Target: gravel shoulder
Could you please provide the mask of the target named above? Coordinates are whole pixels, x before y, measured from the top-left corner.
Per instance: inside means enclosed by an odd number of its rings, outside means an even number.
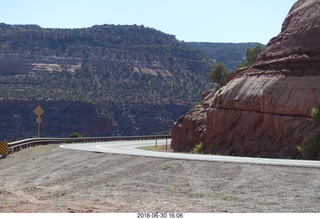
[[[0,212],[101,212],[105,213],[118,212],[182,212],[186,213],[197,212],[201,213],[228,212],[314,212],[320,213],[320,169],[316,168],[283,167],[277,166],[236,164],[228,163],[178,160],[98,153],[62,149],[56,145],[49,145],[26,149],[0,160]]]

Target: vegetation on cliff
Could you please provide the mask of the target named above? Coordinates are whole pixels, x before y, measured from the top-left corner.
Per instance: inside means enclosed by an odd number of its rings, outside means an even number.
[[[28,109],[40,102],[44,105],[53,109],[45,109],[47,118],[51,123],[50,127],[59,127],[63,124],[64,129],[59,131],[65,136],[74,131],[80,131],[84,136],[93,135],[124,135],[149,134],[170,129],[174,120],[187,111],[193,103],[197,102],[201,93],[212,86],[208,78],[208,73],[214,66],[215,60],[205,52],[186,43],[178,40],[173,36],[154,29],[135,25],[99,25],[88,28],[74,29],[54,29],[42,28],[36,25],[9,25],[0,23],[0,101],[3,105],[2,112],[7,118],[0,118],[0,124],[6,124],[5,120],[18,120],[21,136],[14,137],[29,137],[25,124],[30,121],[26,111],[21,111],[23,105],[28,105]],[[81,118],[85,112],[91,116],[87,121],[105,121],[106,125],[101,124],[93,134],[92,123],[81,124]],[[73,111],[62,108],[67,106],[72,107],[78,107],[79,115],[79,121],[69,119],[74,118],[74,114],[68,115]],[[5,107],[9,103],[20,101],[14,111]],[[53,128],[45,134],[55,136],[60,133],[54,132]],[[13,133],[0,133],[9,138]],[[51,124],[57,121],[61,122],[55,126]],[[16,124],[10,123],[13,131]],[[45,126],[46,117],[43,117],[45,132]],[[230,50],[228,54],[233,54],[234,50]],[[241,59],[245,53],[237,56]]]
[[[319,125],[317,129],[309,134],[304,140],[301,145],[297,147],[298,151],[306,158],[309,159],[320,160],[320,106],[316,107],[314,107],[311,112],[311,119]]]
[[[209,74],[209,79],[214,83],[218,84],[219,86],[223,86],[225,84],[227,76],[228,76],[229,72],[229,71],[224,64],[220,63],[217,63],[214,67]]]
[[[94,102],[100,101],[125,102],[142,102],[146,103],[163,101],[167,102],[179,100],[185,102],[195,101],[201,92],[200,87],[209,87],[206,74],[215,62],[204,54],[191,48],[185,43],[178,41],[175,37],[150,28],[145,28],[141,26],[120,26],[110,25],[94,26],[90,28],[76,29],[44,29],[37,26],[6,25],[2,24],[0,28],[0,51],[2,63],[13,66],[2,67],[0,74],[1,78],[1,83],[7,85],[3,89],[2,98],[7,99],[62,100]],[[16,90],[17,85],[22,88]]]
[[[312,119],[316,122],[320,122],[320,106],[316,107],[315,106],[312,110],[311,115]]]
[[[258,44],[256,47],[252,48],[247,48],[246,55],[246,59],[237,67],[242,68],[251,67],[256,61],[263,50],[263,48],[261,44]]]
[[[248,48],[254,48],[259,45],[263,48],[265,46],[259,43],[220,43],[198,42],[190,42],[189,45],[204,52],[208,55],[213,59],[220,63],[222,63],[231,71],[235,71],[241,63],[243,63],[246,59],[246,55],[248,51]]]

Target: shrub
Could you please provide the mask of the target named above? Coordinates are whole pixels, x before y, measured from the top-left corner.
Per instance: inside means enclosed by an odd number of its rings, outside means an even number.
[[[210,147],[210,154],[212,155],[217,154],[217,145],[215,144],[211,144]]]
[[[75,132],[74,132],[68,137],[71,138],[77,138],[82,137],[79,133]]]
[[[298,151],[305,157],[308,159],[312,159],[315,160],[320,159],[320,136],[318,133],[317,135],[309,137],[306,138],[302,143],[302,145],[297,147]]]
[[[311,113],[311,117],[314,121],[319,122],[320,122],[320,106],[313,108]]]
[[[195,145],[194,150],[193,148],[193,153],[202,153],[202,143]]]
[[[308,137],[306,137],[302,143],[302,145],[297,147],[297,149],[302,155],[308,159],[320,159],[320,128],[318,127],[313,133],[308,135]],[[319,123],[320,121],[320,106],[316,106],[318,107],[314,107],[311,112],[311,117],[314,121]]]

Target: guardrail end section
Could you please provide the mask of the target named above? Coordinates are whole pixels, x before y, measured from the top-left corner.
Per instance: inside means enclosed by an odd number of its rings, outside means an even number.
[[[0,158],[2,159],[7,157],[8,153],[8,142],[4,141],[0,141]]]

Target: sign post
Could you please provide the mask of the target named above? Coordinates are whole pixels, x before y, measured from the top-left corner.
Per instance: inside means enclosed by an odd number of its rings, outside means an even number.
[[[40,130],[41,116],[44,112],[44,110],[39,106],[37,106],[33,112],[37,115],[35,116],[37,116],[36,121],[38,125],[38,139],[40,136]]]

